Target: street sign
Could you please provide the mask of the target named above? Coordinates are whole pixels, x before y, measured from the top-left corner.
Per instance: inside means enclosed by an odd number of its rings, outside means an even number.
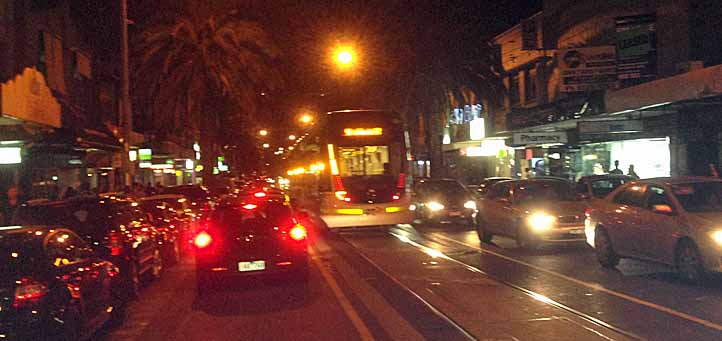
[[[640,120],[617,120],[613,121],[587,121],[578,123],[578,129],[580,134],[593,134],[616,133],[625,133],[638,132],[643,130],[643,122]]]
[[[512,144],[517,146],[528,145],[549,144],[564,143],[568,142],[567,132],[525,132],[523,133],[513,133]]]

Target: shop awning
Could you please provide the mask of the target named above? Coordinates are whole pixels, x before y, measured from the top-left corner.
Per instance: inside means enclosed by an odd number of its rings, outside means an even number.
[[[608,92],[605,96],[606,113],[617,114],[631,111],[642,110],[658,107],[681,101],[703,99],[722,95],[722,65],[715,66],[693,71],[683,74],[650,82],[627,88]]]
[[[58,148],[68,148],[78,150],[90,150],[94,149],[112,152],[120,150],[122,146],[118,140],[108,131],[104,127],[99,127],[94,129],[88,128],[76,128],[65,127],[54,130],[56,131],[47,134],[33,145],[34,148],[41,148],[45,147]]]

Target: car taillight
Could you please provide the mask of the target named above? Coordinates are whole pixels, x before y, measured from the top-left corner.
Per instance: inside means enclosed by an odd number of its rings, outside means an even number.
[[[589,218],[591,214],[591,210],[590,208],[586,208],[584,213],[585,215],[585,217]]]
[[[22,307],[32,303],[36,302],[48,293],[48,289],[46,285],[30,278],[23,278],[15,282],[16,284],[13,307]]]
[[[400,194],[396,193],[398,194],[394,194],[392,197],[392,201],[393,200],[395,201],[400,199],[401,198]]]
[[[108,242],[111,256],[117,256],[121,255],[122,251],[122,245],[121,236],[119,232],[117,231],[112,231],[109,236]]]
[[[396,187],[399,189],[405,188],[405,184],[406,178],[405,173],[400,173],[398,177],[397,183]]]
[[[254,195],[254,197],[259,198],[263,198],[267,196],[267,193],[262,191],[258,191],[260,192],[256,192],[252,195]]]
[[[245,209],[248,210],[252,210],[258,207],[257,206],[257,205],[249,203],[250,204],[246,204],[241,207]]]
[[[307,232],[304,226],[300,224],[296,224],[293,228],[290,229],[289,233],[288,233],[291,238],[297,241],[299,241],[304,240],[307,236]]]
[[[208,246],[212,241],[212,237],[205,231],[201,231],[194,239],[194,245],[199,248],[204,248]]]

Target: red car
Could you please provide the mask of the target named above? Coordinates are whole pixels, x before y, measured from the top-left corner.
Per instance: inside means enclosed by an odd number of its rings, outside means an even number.
[[[241,200],[234,203],[226,202],[211,213],[205,221],[201,231],[195,236],[197,279],[199,293],[203,293],[219,278],[245,278],[263,275],[293,275],[303,281],[307,280],[308,274],[307,232],[305,227],[298,222],[290,205],[277,201],[261,201],[245,202]]]

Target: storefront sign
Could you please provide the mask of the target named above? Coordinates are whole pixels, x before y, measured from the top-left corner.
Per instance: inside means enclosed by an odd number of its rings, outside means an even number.
[[[61,108],[59,103],[53,96],[50,89],[47,85],[44,76],[34,68],[25,68],[23,73],[1,85],[2,101],[1,114],[13,117],[20,120],[42,124],[59,129],[61,125]]]
[[[148,161],[152,159],[152,151],[153,150],[144,148],[145,149],[139,149],[138,152],[139,160],[142,161]]]
[[[619,80],[630,79],[635,79],[647,77],[653,77],[656,73],[656,40],[655,15],[640,15],[615,18],[616,28],[617,60],[617,71]]]
[[[566,143],[568,142],[567,133],[565,132],[530,132],[526,133],[513,133],[512,145],[530,145],[547,144]]]
[[[2,147],[0,150],[0,164],[19,164],[22,162],[21,151],[21,147]]]
[[[625,133],[638,132],[643,130],[643,122],[640,120],[620,120],[616,121],[594,121],[578,122],[578,129],[580,134],[593,134],[616,133]]]
[[[470,128],[469,133],[470,131],[470,139],[473,140],[481,140],[485,138],[485,125],[484,118],[478,118],[476,119],[471,121],[469,126]]]
[[[616,55],[614,46],[602,46],[595,47],[568,49],[562,49],[559,53],[559,67],[562,81],[560,87],[560,92],[582,92],[608,89],[614,87],[617,81],[616,70]]]

